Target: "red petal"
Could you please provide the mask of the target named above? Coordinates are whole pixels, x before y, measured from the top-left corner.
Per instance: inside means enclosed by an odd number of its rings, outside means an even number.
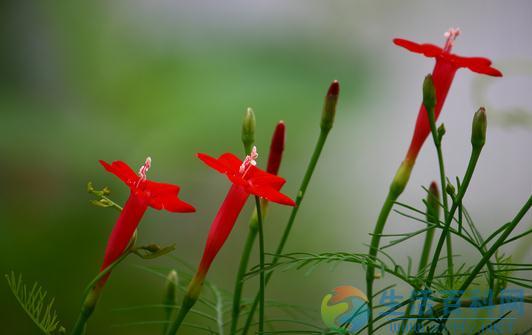
[[[428,57],[435,57],[443,53],[443,49],[435,45],[431,44],[419,44],[408,40],[396,38],[392,41],[397,45],[403,47],[412,52],[422,54]]]
[[[178,194],[180,189],[179,186],[171,184],[161,183],[150,181],[146,181],[144,191],[148,196],[148,201],[150,206],[158,210],[164,209],[171,212],[195,212],[195,208],[189,204],[179,199]]]
[[[252,166],[248,172],[249,178],[246,179],[253,185],[257,185],[266,186],[279,190],[286,182],[284,178],[266,172],[260,169]]]
[[[138,181],[139,177],[125,162],[121,161],[115,161],[110,164],[102,160],[99,160],[100,163],[107,171],[112,173],[122,180],[126,184],[131,187]]]
[[[251,186],[250,189],[251,192],[256,195],[266,199],[272,202],[275,202],[281,204],[292,206],[296,205],[292,199],[285,195],[270,187],[266,187],[258,185],[259,186]]]
[[[232,154],[228,153],[223,154],[217,159],[205,154],[199,153],[197,155],[199,159],[200,159],[207,165],[221,173],[237,173],[242,162],[239,158]]]
[[[502,77],[502,73],[498,69],[491,67],[492,62],[489,59],[481,57],[464,57],[453,54],[450,55],[450,59],[456,66],[461,67],[465,67],[471,70],[471,71],[492,76],[498,77]]]

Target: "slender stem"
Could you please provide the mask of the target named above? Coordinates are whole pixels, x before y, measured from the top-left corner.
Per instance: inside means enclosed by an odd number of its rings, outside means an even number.
[[[477,149],[473,148],[467,169],[463,179],[463,181],[459,188],[457,196],[445,221],[445,224],[439,238],[435,251],[425,285],[426,290],[429,290],[432,284],[438,260],[446,238],[449,232],[450,225],[453,217],[466,192],[470,182],[481,152],[481,148]],[[422,300],[419,314],[424,314],[428,297],[426,295]],[[418,320],[415,329],[420,329],[418,328],[421,324],[421,320]]]
[[[192,298],[190,295],[186,294],[183,298],[183,299],[182,305],[175,320],[172,321],[169,326],[166,333],[167,335],[172,334],[176,334],[188,313],[192,308],[196,301],[196,299]]]
[[[296,197],[296,205],[292,210],[288,221],[276,250],[275,254],[272,260],[272,267],[277,264],[287,241],[306,191],[327,138],[329,130],[325,129],[322,129],[310,161]],[[247,334],[252,323],[254,314],[259,302],[259,296],[257,295],[254,300],[242,331],[243,335]],[[269,272],[266,276],[265,281],[265,286],[267,285],[272,276],[273,272]]]
[[[240,312],[240,306],[243,287],[244,282],[243,279],[247,270],[250,256],[258,232],[258,228],[256,223],[258,219],[256,210],[255,210],[251,219],[251,221],[243,252],[242,253],[239,267],[236,278],[233,299],[232,313],[231,330],[231,334],[236,334],[238,323],[239,316]]]
[[[454,276],[454,270],[452,246],[452,240],[451,235],[448,231],[446,239],[447,265],[447,284],[450,289],[452,289],[454,280],[453,278]]]
[[[439,168],[440,175],[440,179],[442,194],[443,209],[444,215],[444,220],[447,221],[449,213],[448,212],[448,202],[446,188],[447,188],[446,181],[446,176],[441,143],[442,141],[442,136],[438,132],[436,128],[436,124],[434,111],[434,107],[426,108],[430,106],[425,106],[427,111],[432,136],[434,144],[436,148]],[[454,267],[453,263],[452,246],[451,234],[447,231],[446,236],[447,257],[448,273],[448,286],[452,289]]]
[[[435,228],[429,228],[426,233],[423,248],[418,267],[418,274],[422,272],[428,264],[428,260],[430,252],[432,245],[434,233]],[[412,302],[408,304],[404,314],[404,319],[399,330],[398,335],[402,335],[406,329],[409,320],[406,316],[410,314],[414,305],[415,299]],[[430,208],[427,208],[426,219],[430,222],[436,224],[438,223],[438,215],[434,216],[430,211]],[[411,299],[414,299],[416,295],[416,291],[413,291],[411,295]],[[429,197],[435,196],[429,193]],[[439,210],[439,208],[436,209]]]
[[[380,240],[386,221],[397,198],[398,197],[391,192],[389,192],[380,213],[372,236],[369,254],[370,260],[374,260],[378,254]],[[372,334],[373,330],[373,282],[375,278],[375,266],[368,264],[366,275],[366,292],[368,299],[368,334]]]
[[[518,213],[514,218],[509,226],[493,244],[489,249],[483,256],[479,262],[471,272],[459,289],[453,300],[457,303],[465,292],[465,291],[474,280],[483,267],[487,264],[489,260],[495,253],[504,243],[507,238],[513,231],[532,206],[532,196],[529,196],[528,200]],[[446,311],[448,312],[443,316],[443,321],[441,324],[443,327],[447,321],[450,311]],[[454,306],[453,302],[450,306]]]
[[[259,334],[263,334],[264,328],[264,311],[265,289],[265,284],[264,263],[265,265],[264,256],[264,235],[262,219],[261,206],[260,198],[257,196],[255,196],[257,216],[258,229],[259,243],[259,262],[260,266],[259,283]]]

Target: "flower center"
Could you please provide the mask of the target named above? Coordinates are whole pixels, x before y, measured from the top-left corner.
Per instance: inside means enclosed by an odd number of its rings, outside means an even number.
[[[256,165],[256,160],[258,157],[256,146],[253,146],[252,150],[250,154],[246,156],[239,170],[240,174],[244,177],[251,167]]]
[[[446,37],[446,41],[444,47],[444,51],[447,52],[451,52],[453,46],[456,39],[460,34],[460,29],[458,28],[451,28],[446,32],[444,34],[445,39]]]
[[[138,187],[141,183],[147,180],[147,173],[151,166],[151,157],[147,157],[144,164],[140,167],[138,174],[140,178],[139,179],[136,186]]]

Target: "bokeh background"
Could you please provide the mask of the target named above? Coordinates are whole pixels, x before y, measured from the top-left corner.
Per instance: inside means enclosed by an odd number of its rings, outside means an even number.
[[[197,1],[1,1],[0,12],[0,271],[23,273],[27,282],[39,281],[56,299],[56,308],[67,329],[72,326],[79,309],[82,291],[99,268],[106,241],[118,213],[90,205],[85,183],[92,180],[97,187],[110,186],[115,201],[124,202],[128,189],[99,166],[98,159],[123,160],[138,167],[148,154],[153,158],[152,179],[180,184],[183,198],[198,208],[196,215],[174,215],[150,210],[140,226],[139,242],[177,243],[176,256],[197,265],[210,223],[229,185],[226,179],[204,166],[195,156],[198,151],[215,155],[228,151],[242,153],[240,138],[241,119],[247,106],[253,106],[257,119],[257,144],[263,159],[276,121],[283,119],[287,123],[288,138],[281,174],[287,179],[286,194],[295,195],[318,134],[322,99],[331,80],[340,80],[341,92],[336,121],[303,204],[286,251],[363,251],[390,181],[407,148],[420,101],[420,86],[424,75],[432,71],[433,61],[393,46],[391,39],[398,36],[421,42],[443,43],[443,32],[453,25],[463,29],[454,51],[464,55],[490,57],[506,76],[501,79],[482,77],[464,70],[458,73],[440,120],[447,126],[444,148],[449,176],[462,175],[468,160],[470,121],[479,105],[487,106],[490,124],[487,145],[465,202],[485,235],[514,216],[532,190],[532,109],[529,98],[532,87],[531,3],[527,1],[454,1],[438,2],[412,1]],[[142,325],[120,328],[112,327],[131,322],[163,319],[160,310],[117,312],[118,307],[160,303],[164,281],[137,268],[136,264],[175,266],[176,262],[168,258],[148,262],[132,257],[115,271],[89,326],[92,334],[142,334],[159,332],[158,326]],[[365,286],[362,267],[342,265],[332,270],[325,266],[307,276],[303,271],[278,273],[267,290],[270,298],[319,310],[322,297],[338,285]],[[247,230],[246,223],[252,206],[250,202],[208,276],[221,288],[230,290]],[[402,200],[421,207],[422,187],[438,177],[433,146],[425,145]],[[5,334],[38,334],[4,284],[0,284],[0,327]],[[290,209],[272,205],[266,228],[268,250],[274,250]],[[417,259],[422,243],[419,239],[395,248],[394,255],[406,265],[407,255]],[[531,262],[530,240],[504,249],[518,260]],[[419,225],[394,215],[387,226],[388,231],[405,232]],[[478,259],[471,249],[456,246],[462,261]],[[532,221],[528,214],[519,230],[529,229]],[[529,324],[523,316],[518,329],[525,330]],[[247,296],[255,289],[255,280],[248,285]],[[380,285],[390,284],[392,278],[385,278]]]

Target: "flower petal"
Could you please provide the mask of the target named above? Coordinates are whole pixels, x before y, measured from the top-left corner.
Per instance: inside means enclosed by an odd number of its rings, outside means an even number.
[[[417,53],[423,54],[427,57],[436,57],[443,53],[443,49],[435,45],[431,44],[420,44],[404,39],[396,38],[392,41],[397,45],[403,47],[412,52]]]
[[[119,178],[130,187],[133,187],[137,182],[140,177],[123,161],[115,161],[110,164],[102,160],[99,160],[100,164],[109,172],[113,173],[115,175]]]
[[[287,181],[283,178],[273,174],[271,174],[253,166],[248,172],[248,178],[246,178],[250,184],[260,186],[265,186],[274,188],[276,190],[280,190],[285,183]]]
[[[483,57],[465,57],[454,54],[450,55],[450,59],[456,66],[461,67],[465,67],[471,70],[471,71],[492,76],[498,77],[502,77],[502,73],[498,69],[491,67],[492,62],[488,59]]]
[[[273,188],[264,186],[256,186],[254,185],[249,187],[250,192],[256,195],[266,199],[270,201],[285,205],[294,206],[296,205],[292,199],[285,195],[279,192]]]
[[[179,199],[178,194],[180,189],[177,185],[162,183],[151,181],[145,181],[144,191],[148,198],[148,202],[151,207],[158,210],[163,209],[172,212],[195,212],[195,208],[189,204]]]
[[[205,164],[221,173],[237,173],[242,162],[239,158],[234,155],[230,153],[226,153],[222,154],[219,158],[215,158],[206,154],[198,153],[197,155],[199,159],[201,159]]]

